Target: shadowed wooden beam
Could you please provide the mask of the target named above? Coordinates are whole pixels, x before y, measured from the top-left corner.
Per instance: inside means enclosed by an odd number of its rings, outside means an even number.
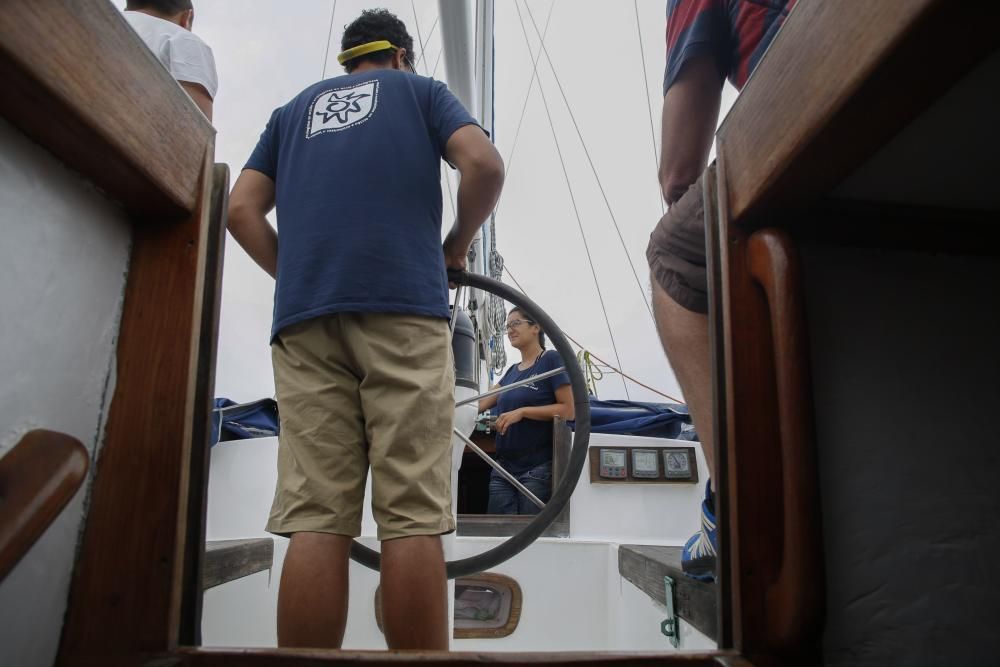
[[[204,590],[259,572],[268,570],[272,567],[274,544],[272,538],[253,538],[255,539],[211,541],[206,544],[202,585]]]
[[[680,564],[682,547],[639,545],[620,545],[618,549],[618,573],[660,604],[665,604],[666,593],[664,575],[675,579],[676,614],[711,639],[717,639],[717,588],[715,584],[694,580],[684,575]]]
[[[33,430],[25,435],[0,461],[0,582],[4,579],[74,496],[84,479],[89,465],[86,449],[77,439],[61,433],[44,430]]]
[[[159,220],[177,218],[193,211],[200,195],[201,161],[214,136],[214,129],[109,1],[5,0],[0,5],[0,79],[5,83],[0,109],[6,119],[61,160],[87,177],[132,213]]]
[[[886,0],[853,3],[847,12],[840,3],[820,0],[800,0],[770,47],[716,135],[719,156],[726,161],[727,199],[724,204],[732,221],[741,223],[766,207],[772,210],[800,206],[826,193],[1000,44],[1000,31],[996,30],[998,11],[994,3],[967,3],[959,13],[947,0]]]

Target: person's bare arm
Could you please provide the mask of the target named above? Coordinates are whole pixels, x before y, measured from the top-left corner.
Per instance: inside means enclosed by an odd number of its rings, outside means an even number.
[[[540,421],[550,421],[557,417],[568,421],[575,419],[575,407],[573,400],[571,385],[562,385],[555,390],[556,403],[542,406],[522,407],[500,415],[497,420],[496,426],[498,433],[505,434],[510,425],[525,419]]]
[[[679,74],[667,92],[663,102],[661,160],[659,176],[663,197],[668,204],[672,204],[684,194],[705,169],[718,119],[723,81],[711,55],[694,57],[684,64]]]
[[[499,394],[494,395],[483,398],[478,401],[478,407],[479,413],[485,412],[495,406],[498,402]],[[498,382],[491,387],[490,386],[489,391],[493,391],[501,386]]]
[[[466,125],[454,132],[447,142],[445,152],[447,160],[457,168],[461,176],[457,196],[457,217],[444,242],[443,248],[447,267],[453,269],[465,269],[468,250],[477,232],[493,210],[499,197],[504,179],[504,165],[501,157],[482,129],[475,125]]]
[[[278,235],[265,217],[274,207],[275,199],[275,182],[263,173],[250,169],[244,169],[236,181],[230,196],[228,214],[228,228],[232,235],[254,261],[272,277],[276,277],[277,265]]]
[[[212,121],[213,101],[207,90],[200,84],[183,81],[179,81],[181,86],[210,122]]]

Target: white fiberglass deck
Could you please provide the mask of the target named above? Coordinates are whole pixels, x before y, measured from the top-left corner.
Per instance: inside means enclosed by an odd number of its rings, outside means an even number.
[[[502,639],[453,639],[453,650],[527,651],[566,650],[671,650],[670,642],[660,632],[660,623],[666,616],[666,610],[618,574],[618,545],[629,543],[681,545],[696,528],[703,484],[621,485],[591,485],[585,469],[571,501],[570,538],[542,538],[512,559],[490,570],[517,579],[523,593],[522,617],[515,633]],[[209,488],[208,540],[246,538],[267,535],[263,530],[275,486],[276,438],[224,442],[213,448]],[[208,646],[274,646],[276,642],[275,617],[278,581],[287,541],[275,537],[274,568],[206,591],[204,600],[203,643]],[[373,603],[378,574],[352,562],[349,618],[344,643],[346,649],[385,649],[385,642],[375,622]],[[590,446],[633,446],[674,444],[696,447],[701,480],[705,480],[705,466],[698,443],[594,434]],[[462,558],[491,548],[504,538],[454,537],[445,539],[449,559]],[[715,647],[709,639],[683,622],[681,650]],[[364,543],[376,549],[375,526],[368,509],[363,523]]]

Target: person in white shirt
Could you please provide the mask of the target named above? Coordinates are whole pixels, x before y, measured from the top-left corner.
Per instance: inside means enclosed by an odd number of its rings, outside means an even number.
[[[208,119],[212,120],[212,109],[218,86],[218,79],[212,50],[205,42],[191,32],[194,14],[191,0],[127,0],[124,15],[134,30],[178,82]]]

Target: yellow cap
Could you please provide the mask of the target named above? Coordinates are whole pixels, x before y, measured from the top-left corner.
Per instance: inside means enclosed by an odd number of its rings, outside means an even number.
[[[397,47],[387,40],[379,40],[360,45],[344,51],[337,56],[338,62],[342,65],[347,61],[373,52],[390,49],[397,49]]]

